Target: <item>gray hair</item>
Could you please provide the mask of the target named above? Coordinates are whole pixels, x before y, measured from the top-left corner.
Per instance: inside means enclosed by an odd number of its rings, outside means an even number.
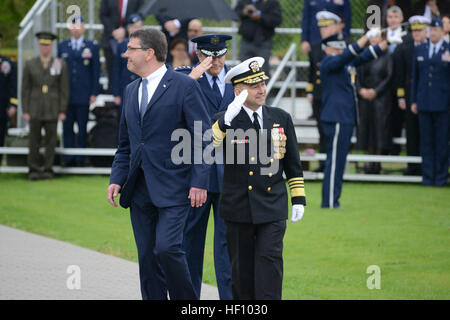
[[[165,35],[161,31],[154,29],[141,29],[134,32],[130,34],[130,38],[138,38],[140,42],[141,47],[146,49],[150,49],[150,48],[154,50],[157,61],[161,62],[165,62],[166,60],[168,49],[167,41]]]
[[[403,13],[401,8],[398,6],[392,6],[387,9],[387,13],[396,13],[403,17]]]

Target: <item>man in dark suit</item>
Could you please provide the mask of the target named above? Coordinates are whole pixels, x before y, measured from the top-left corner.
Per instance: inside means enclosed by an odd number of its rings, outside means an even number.
[[[448,154],[449,124],[450,89],[450,45],[443,39],[443,24],[441,18],[435,18],[431,21],[429,33],[430,41],[415,47],[414,51],[411,96],[411,109],[413,113],[418,113],[420,137],[420,151],[422,158],[422,185],[444,186],[447,182],[449,162]]]
[[[64,148],[75,148],[75,141],[74,124],[76,121],[78,128],[78,134],[76,138],[78,148],[87,148],[87,127],[89,111],[89,106],[96,102],[96,97],[100,92],[99,76],[100,72],[99,47],[96,41],[89,40],[84,38],[84,30],[85,32],[84,20],[82,16],[78,16],[72,20],[69,29],[72,37],[61,42],[58,46],[58,57],[63,58],[68,67],[70,83],[70,92],[69,105],[67,110],[66,119],[63,124]],[[66,166],[84,166],[85,156],[79,156],[67,155],[66,160]]]
[[[114,56],[116,54],[117,44],[124,40],[126,36],[126,29],[127,23],[131,14],[140,12],[141,7],[145,2],[145,0],[102,0],[100,7],[100,11],[99,16],[104,28],[101,40],[100,45],[103,50],[108,74],[108,91],[112,93],[112,91]]]
[[[167,51],[167,42],[163,33],[153,29],[145,29],[132,32],[125,56],[128,60],[128,69],[141,76],[125,88],[119,136],[119,143],[111,171],[110,184],[107,191],[109,203],[117,207],[114,199],[121,191],[120,204],[125,208],[130,207],[130,214],[138,252],[142,298],[147,299],[167,299],[167,291],[172,299],[196,299],[185,255],[182,249],[183,231],[191,207],[199,207],[206,202],[210,167],[202,159],[198,160],[208,144],[202,138],[210,123],[200,88],[196,81],[165,66]],[[187,145],[178,150],[180,143],[175,142],[177,135],[183,137],[183,146],[188,139]]]
[[[231,281],[231,269],[226,242],[224,221],[219,215],[219,204],[223,175],[223,164],[213,163],[211,170],[207,201],[203,206],[192,210],[187,222],[184,241],[188,263],[196,292],[200,297],[203,269],[203,260],[207,226],[211,208],[213,208],[214,220],[214,263],[219,294],[222,300],[232,300]],[[197,46],[197,56],[201,63],[194,67],[186,67],[177,69],[177,71],[183,72],[198,80],[206,101],[207,110],[211,120],[216,113],[226,110],[234,98],[234,90],[232,84],[225,84],[225,76],[229,69],[225,64],[225,60],[228,49],[226,41],[232,39],[230,35],[212,34],[192,38],[192,42]]]
[[[260,57],[254,57],[243,62],[230,70],[226,76],[226,82],[233,84],[236,97],[225,112],[219,113],[213,126],[214,145],[218,151],[223,147],[225,164],[222,192],[219,209],[220,215],[225,220],[227,241],[232,269],[232,285],[233,299],[281,299],[282,293],[283,263],[282,250],[288,212],[288,197],[283,173],[287,176],[292,202],[292,214],[291,221],[298,222],[303,216],[305,201],[304,182],[295,130],[290,115],[281,109],[265,106],[266,90],[265,82],[268,78],[262,70],[264,59]]]
[[[275,33],[275,28],[282,24],[281,6],[278,0],[240,0],[234,9],[241,20],[239,32],[242,36],[240,44],[240,52],[239,57],[241,61],[257,55],[263,57],[266,63],[264,70],[268,75],[270,71],[269,61],[273,46],[273,37]]]

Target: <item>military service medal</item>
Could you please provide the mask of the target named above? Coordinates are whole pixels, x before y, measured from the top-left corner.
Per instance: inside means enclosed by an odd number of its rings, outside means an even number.
[[[42,92],[43,94],[47,94],[48,92],[48,86],[47,85],[43,85],[42,88]]]
[[[273,147],[275,153],[274,156],[275,159],[283,159],[286,152],[286,142],[287,138],[284,132],[284,128],[278,127],[274,127],[271,132]]]

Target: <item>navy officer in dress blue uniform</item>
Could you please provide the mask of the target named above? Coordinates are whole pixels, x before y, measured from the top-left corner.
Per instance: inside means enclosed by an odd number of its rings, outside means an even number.
[[[90,104],[95,103],[96,97],[100,91],[99,77],[100,73],[99,46],[95,41],[88,40],[84,38],[84,30],[85,32],[84,20],[82,16],[76,16],[68,27],[72,37],[61,42],[58,47],[58,57],[63,58],[67,65],[69,71],[70,85],[70,96],[69,105],[67,111],[67,117],[63,124],[63,140],[65,148],[71,148],[75,147],[75,141],[74,124],[76,121],[78,128],[78,134],[76,138],[78,148],[87,148],[87,126]],[[67,155],[65,164],[69,166],[73,165],[80,166],[84,165],[85,156],[79,156]]]
[[[344,37],[350,36],[351,20],[351,7],[350,0],[305,0],[304,3],[301,27],[302,28],[301,41],[301,49],[306,54],[310,52],[312,45],[322,40],[317,22],[317,18],[316,14],[321,11],[329,11],[338,15],[344,19],[345,25],[343,32]]]
[[[368,41],[369,37],[379,35],[379,29],[372,29],[357,41],[347,47],[345,41],[340,39],[338,35],[328,37],[322,41],[325,46],[326,57],[321,61],[320,70],[322,81],[322,109],[320,119],[322,128],[326,141],[327,158],[325,163],[324,178],[322,188],[322,208],[340,208],[339,200],[343,181],[343,177],[347,155],[350,149],[351,139],[358,116],[355,90],[356,67],[380,56],[387,47],[387,42],[383,41],[374,47],[370,46],[363,50]]]
[[[117,48],[117,52],[114,57],[113,77],[113,81],[112,86],[115,104],[119,106],[120,114],[123,98],[123,93],[126,86],[130,83],[138,78],[138,76],[127,69],[127,60],[124,56],[125,52],[126,52],[129,39],[127,38],[118,44]],[[128,20],[127,28],[128,34],[130,34],[135,31],[143,28],[144,26],[142,17],[139,14],[135,13],[131,14]]]
[[[114,198],[121,192],[120,201],[121,207],[130,207],[130,215],[138,252],[141,289],[143,299],[167,299],[167,292],[172,300],[198,298],[193,286],[185,254],[182,247],[185,224],[191,208],[201,206],[206,202],[210,167],[201,157],[209,142],[203,138],[211,123],[198,82],[183,74],[166,67],[165,62],[167,54],[167,40],[162,32],[154,29],[140,29],[131,34],[125,56],[128,60],[128,69],[141,77],[128,85],[125,89],[119,135],[119,143],[111,170],[110,185],[107,190],[108,200],[113,206],[117,206]],[[176,137],[182,137],[181,142]]]
[[[448,142],[449,136],[450,79],[450,45],[444,40],[443,25],[441,18],[435,18],[430,22],[429,41],[414,48],[413,71],[411,97],[411,111],[419,115],[420,151],[422,158],[422,185],[444,186],[448,180],[449,152]]]
[[[15,64],[8,58],[4,56],[0,55],[0,147],[3,147],[8,125],[8,118],[12,117],[16,113],[18,100],[17,99],[17,69]],[[3,36],[0,32],[0,49]],[[0,165],[2,158],[2,154],[0,154]]]
[[[218,150],[223,149],[225,163],[223,183],[219,211],[221,217],[225,220],[227,241],[232,269],[232,282],[233,300],[266,299],[279,300],[282,296],[283,264],[283,242],[288,214],[288,196],[284,174],[287,178],[290,189],[292,208],[291,222],[296,222],[302,219],[306,202],[303,175],[295,131],[291,116],[280,108],[265,105],[266,97],[266,87],[265,82],[268,78],[263,70],[264,58],[254,57],[244,61],[227,72],[225,80],[233,84],[236,97],[226,110],[214,116],[215,122],[213,126],[214,145]]]
[[[199,208],[193,208],[187,221],[184,241],[184,245],[194,287],[199,297],[201,288],[203,269],[204,250],[207,226],[211,208],[213,208],[214,220],[214,262],[219,295],[222,300],[232,300],[231,281],[231,269],[226,242],[224,221],[219,215],[219,201],[223,176],[223,164],[215,163],[211,167],[207,202]],[[197,46],[197,55],[200,63],[193,67],[181,67],[175,70],[187,73],[193,78],[197,79],[204,95],[209,116],[211,120],[215,114],[225,110],[234,98],[233,84],[225,84],[225,76],[229,69],[225,64],[226,54],[228,50],[226,41],[232,39],[230,35],[214,34],[209,34],[191,39]]]

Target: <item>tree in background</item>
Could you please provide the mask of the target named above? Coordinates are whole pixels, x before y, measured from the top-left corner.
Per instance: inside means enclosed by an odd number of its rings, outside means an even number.
[[[0,31],[3,35],[2,48],[17,48],[17,38],[19,30],[19,25],[20,21],[24,18],[26,14],[31,8],[36,0],[0,0]]]

